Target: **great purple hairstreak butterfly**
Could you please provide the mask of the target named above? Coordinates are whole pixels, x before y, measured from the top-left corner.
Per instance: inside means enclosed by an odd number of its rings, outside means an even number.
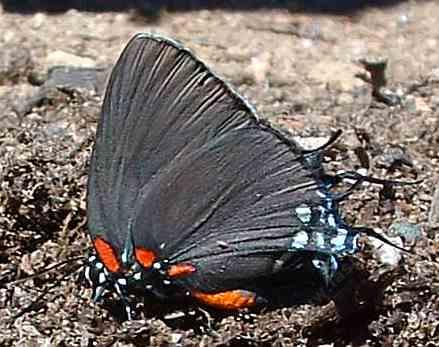
[[[93,286],[95,299],[99,299],[105,292],[117,293],[125,304],[130,315],[130,295],[135,292],[161,300],[186,299],[218,309],[231,310],[275,303],[286,297],[299,300],[328,285],[340,266],[340,259],[356,251],[358,234],[365,229],[351,227],[343,221],[338,210],[339,203],[347,194],[334,193],[330,189],[344,177],[326,175],[322,165],[322,153],[325,146],[312,150],[305,150],[282,132],[258,117],[252,107],[227,84],[213,73],[189,51],[173,40],[149,34],[138,34],[127,45],[113,69],[106,92],[90,165],[88,188],[88,228],[97,254],[90,258],[84,274]],[[348,175],[358,183],[372,179],[352,173]]]

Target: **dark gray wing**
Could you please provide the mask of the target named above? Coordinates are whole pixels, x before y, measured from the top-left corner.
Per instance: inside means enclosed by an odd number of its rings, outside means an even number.
[[[142,190],[133,229],[135,244],[150,248],[152,238],[163,247],[160,251],[161,257],[169,259],[170,263],[190,263],[198,270],[183,282],[202,290],[220,290],[243,287],[244,283],[276,272],[277,261],[294,248],[294,238],[298,232],[306,230],[295,210],[301,205],[316,206],[321,203],[321,197],[317,194],[318,184],[314,178],[314,173],[303,162],[303,158],[261,126],[253,123],[241,128],[231,130],[225,135],[211,141],[197,150],[177,160],[164,172]]]
[[[133,240],[134,246],[153,250],[162,258],[175,264],[189,262],[198,270],[183,281],[188,285],[203,290],[219,290],[237,287],[253,278],[267,276],[280,270],[283,262],[288,263],[285,254],[294,256],[295,251],[315,249],[332,252],[331,238],[336,237],[338,224],[329,223],[324,219],[321,207],[327,197],[322,191],[320,177],[320,162],[303,153],[299,146],[259,120],[248,104],[190,53],[174,42],[163,38],[147,35],[138,35],[127,46],[115,67],[106,94],[91,165],[89,191],[89,218],[92,235],[102,235],[110,238],[120,250],[126,240]]]
[[[187,51],[174,42],[164,38],[143,34],[139,34],[130,41],[115,66],[108,85],[103,105],[90,167],[88,191],[88,207],[89,229],[92,236],[106,236],[119,251],[127,239],[141,197],[139,193],[142,187],[148,185],[179,157],[183,157],[196,150],[214,138],[226,133],[231,129],[237,128],[250,121],[249,116],[249,109],[239,97],[231,94],[228,88]],[[151,236],[150,242],[153,249],[157,245]]]

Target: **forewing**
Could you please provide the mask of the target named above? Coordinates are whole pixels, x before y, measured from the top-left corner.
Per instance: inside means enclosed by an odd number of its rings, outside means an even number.
[[[114,246],[120,250],[129,236],[141,188],[150,184],[177,159],[195,151],[214,138],[225,134],[231,129],[238,128],[249,121],[247,104],[233,93],[209,71],[204,65],[176,43],[163,38],[141,34],[133,38],[123,52],[114,68],[107,88],[90,167],[88,202],[89,228],[92,235],[103,235],[112,240]],[[151,237],[147,242],[151,249],[158,245]]]

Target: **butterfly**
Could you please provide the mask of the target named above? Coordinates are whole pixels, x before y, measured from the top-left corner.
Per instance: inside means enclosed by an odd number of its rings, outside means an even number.
[[[159,301],[188,300],[217,309],[230,310],[266,305],[306,301],[329,286],[340,266],[340,259],[357,251],[357,237],[364,229],[348,226],[339,214],[339,203],[350,194],[331,193],[331,188],[345,178],[353,178],[355,187],[369,178],[354,173],[332,176],[325,174],[322,164],[323,151],[339,134],[332,137],[327,144],[314,150],[305,150],[295,141],[259,117],[250,104],[182,45],[168,38],[142,33],[131,39],[114,67],[106,91],[90,164],[88,187],[88,228],[96,254],[90,257],[85,273],[94,290],[93,298],[98,300],[107,292],[117,293],[126,306],[128,317],[132,315],[131,296],[150,297]]]

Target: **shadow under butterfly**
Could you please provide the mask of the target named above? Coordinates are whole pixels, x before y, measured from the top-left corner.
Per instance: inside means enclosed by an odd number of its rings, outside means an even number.
[[[370,229],[352,227],[344,223],[338,212],[338,203],[363,181],[382,183],[387,182],[351,173],[333,176],[326,175],[321,164],[323,150],[333,142],[339,133],[332,137],[326,145],[309,152],[258,117],[250,105],[187,50],[173,40],[150,34],[138,34],[127,45],[114,68],[106,92],[90,165],[88,189],[88,226],[96,254],[90,257],[84,275],[92,285],[94,300],[100,300],[106,292],[116,293],[125,305],[128,317],[132,319],[134,303],[141,297],[161,301],[190,301],[217,309],[234,310],[248,307],[288,305],[312,301],[315,297],[329,292],[342,263],[343,257],[356,251],[357,238],[361,232],[383,239]],[[345,194],[335,194],[329,190],[345,178],[354,179],[355,183]]]

